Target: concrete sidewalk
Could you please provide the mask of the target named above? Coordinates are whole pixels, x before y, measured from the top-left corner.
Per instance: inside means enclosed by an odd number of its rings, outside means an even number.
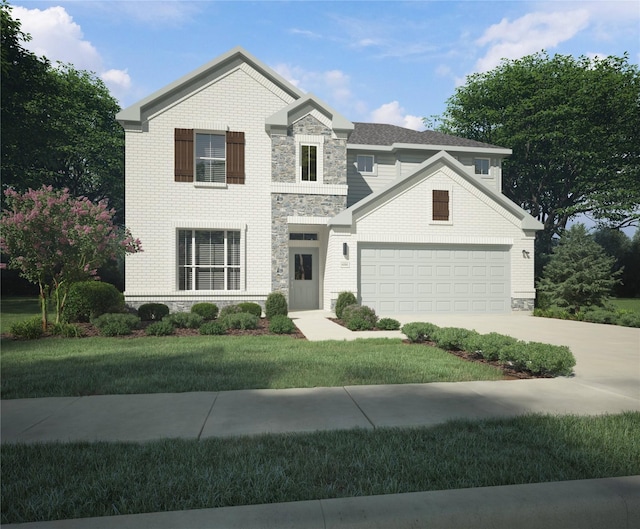
[[[601,325],[536,318],[524,315],[492,315],[454,316],[430,315],[401,317],[401,322],[430,321],[438,325],[473,328],[481,332],[500,332],[526,340],[569,345],[577,359],[576,376],[567,378],[487,382],[444,383],[273,390],[261,390],[139,395],[114,395],[10,400],[2,402],[2,443],[26,443],[56,441],[124,441],[141,442],[162,438],[200,439],[268,433],[432,425],[459,418],[474,419],[515,416],[529,412],[590,415],[640,409],[640,330]],[[428,523],[430,527],[586,527],[640,527],[640,477],[519,486],[408,494],[299,503],[139,515],[6,526],[45,529],[124,527],[412,527]],[[353,333],[328,320],[329,312],[292,313],[300,330],[310,339],[352,339],[381,335],[381,333]],[[400,332],[384,332],[383,336],[400,337]]]

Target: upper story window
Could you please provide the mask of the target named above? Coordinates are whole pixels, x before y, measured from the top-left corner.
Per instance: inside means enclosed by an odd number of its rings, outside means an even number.
[[[486,158],[475,158],[474,161],[475,170],[475,174],[480,175],[489,175],[490,160]]]
[[[226,138],[224,134],[218,134],[196,133],[195,153],[196,169],[196,181],[201,182],[226,183],[226,163],[225,159],[226,151]]]
[[[449,190],[433,190],[432,197],[432,221],[450,221],[449,200]]]
[[[373,155],[357,155],[356,165],[358,171],[362,174],[375,174],[375,160]]]
[[[302,181],[315,182],[318,180],[318,166],[317,162],[318,158],[318,145],[308,145],[302,144],[300,147],[300,156],[301,178]]]
[[[174,168],[174,178],[176,182],[196,182],[220,184],[245,184],[245,141],[244,132],[196,132],[192,129],[175,129]]]

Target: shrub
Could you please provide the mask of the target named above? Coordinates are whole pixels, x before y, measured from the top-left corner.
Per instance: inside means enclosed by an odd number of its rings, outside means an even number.
[[[227,329],[240,329],[244,330],[255,329],[258,327],[259,318],[252,314],[239,312],[241,313],[230,314],[225,317],[221,322]]]
[[[236,304],[232,304],[224,306],[223,306],[219,313],[218,317],[219,321],[224,319],[228,316],[232,314],[237,314],[242,312],[241,308]]]
[[[178,328],[198,329],[203,322],[203,318],[199,315],[194,313],[175,313],[167,315],[163,318],[162,322],[167,322]]]
[[[434,324],[426,322],[411,322],[402,326],[401,332],[406,335],[411,342],[420,343],[431,339],[432,335],[439,327]]]
[[[400,322],[394,319],[390,318],[381,318],[377,323],[377,328],[383,330],[398,330],[400,327]]]
[[[640,314],[635,312],[625,311],[621,311],[619,314],[617,324],[620,325],[630,327],[636,327],[636,328],[640,327]]]
[[[520,361],[524,364],[525,368],[535,374],[566,375],[571,374],[572,368],[576,363],[575,358],[567,346],[559,346],[535,342],[530,342],[520,348],[521,354]]]
[[[512,337],[493,332],[482,335],[471,336],[466,340],[465,349],[469,352],[477,352],[484,358],[491,361],[498,360],[502,350],[517,344],[518,340]]]
[[[132,331],[139,326],[140,320],[138,317],[132,314],[120,313],[106,313],[92,320],[92,324],[95,325],[103,336],[118,336],[131,334]]]
[[[238,306],[242,312],[252,314],[259,318],[261,317],[262,313],[262,309],[260,305],[256,303],[250,302],[245,302],[238,304]]]
[[[533,315],[539,317],[543,317],[550,318],[567,320],[568,319],[573,319],[573,317],[568,310],[562,308],[556,307],[550,307],[546,308],[538,308],[534,309]]]
[[[226,334],[226,328],[224,324],[218,321],[210,321],[202,324],[199,329],[199,333],[202,335],[222,335]]]
[[[269,331],[276,334],[290,334],[296,331],[296,327],[292,319],[286,316],[282,315],[275,315],[269,322]]]
[[[595,309],[590,309],[583,312],[583,320],[589,322],[593,323],[608,324],[615,324],[618,319],[618,314],[613,310],[609,310],[602,308],[593,308]]]
[[[35,317],[12,324],[10,328],[10,332],[14,337],[28,340],[40,338],[43,334],[42,325],[42,320],[40,316]]]
[[[346,327],[352,330],[370,330],[375,327],[378,319],[374,310],[367,306],[353,305],[349,305],[342,310],[342,319]]]
[[[338,296],[336,303],[335,310],[336,318],[342,320],[344,308],[350,305],[357,305],[357,300],[355,296],[352,292],[346,291],[342,291]]]
[[[448,327],[446,328],[439,328],[432,333],[432,340],[441,348],[448,350],[460,350],[464,349],[468,340],[475,339],[480,335],[476,331],[460,328]]]
[[[148,326],[145,330],[146,335],[151,336],[166,336],[174,334],[174,326],[170,322],[164,321],[156,321]]]
[[[138,309],[138,315],[142,321],[161,321],[170,312],[169,308],[166,304],[158,303],[148,303],[141,305]]]
[[[68,322],[88,322],[97,317],[103,314],[121,312],[124,310],[124,298],[121,292],[118,291],[116,287],[108,283],[97,281],[85,281],[71,284],[66,299],[63,310],[63,319]]]
[[[275,316],[279,315],[288,316],[288,308],[287,301],[284,295],[280,292],[271,292],[268,296],[265,303],[265,312],[266,318],[270,320]]]
[[[205,302],[194,304],[191,308],[191,312],[199,315],[205,320],[214,320],[218,315],[219,310],[217,305],[213,303]]]
[[[80,327],[76,325],[65,323],[55,323],[50,328],[50,332],[55,335],[60,336],[67,338],[77,338],[85,336],[84,330]]]

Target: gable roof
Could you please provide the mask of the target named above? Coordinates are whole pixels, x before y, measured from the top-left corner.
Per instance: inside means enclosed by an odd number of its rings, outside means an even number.
[[[386,124],[354,122],[354,130],[350,136],[348,142],[349,146],[385,146],[393,148],[408,148],[412,146],[419,148],[431,147],[441,151],[438,147],[455,148],[460,148],[466,150],[497,150],[501,154],[511,154],[511,150],[490,144],[428,130],[421,132],[394,125]]]
[[[496,202],[501,206],[521,220],[521,230],[541,230],[545,227],[527,212],[502,194],[498,193],[467,173],[465,167],[448,153],[443,150],[421,163],[413,172],[395,180],[380,190],[369,195],[340,213],[328,221],[328,226],[353,226],[353,216],[368,205],[377,201],[384,203],[392,199],[407,180],[414,178],[416,174],[423,172],[439,163],[443,163],[453,169],[458,174]]]
[[[328,105],[317,98],[312,94],[307,94],[286,106],[265,120],[265,127],[268,132],[277,129],[284,129],[285,133],[287,128],[297,118],[309,112],[309,109],[316,109],[332,120],[332,129],[335,131],[341,131],[348,133],[352,131],[354,127],[353,123],[344,117]]]
[[[242,63],[246,63],[272,82],[287,94],[294,99],[298,99],[304,96],[304,93],[276,72],[242,48],[238,46],[164,87],[138,102],[121,111],[116,115],[116,119],[123,124],[140,124],[152,110],[170,104],[228,71]]]

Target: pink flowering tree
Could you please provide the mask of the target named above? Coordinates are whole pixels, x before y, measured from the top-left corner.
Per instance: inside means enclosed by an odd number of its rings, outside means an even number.
[[[49,185],[36,190],[31,189],[21,194],[11,189],[5,190],[6,206],[0,218],[0,250],[10,260],[1,267],[17,269],[22,277],[39,286],[43,329],[46,330],[48,300],[53,294],[56,304],[56,324],[60,319],[69,285],[74,282],[97,278],[97,269],[109,261],[125,255],[142,251],[140,241],[133,238],[128,229],[121,229],[113,224],[114,210],[109,210],[105,200],[95,204],[85,197],[75,198],[70,195],[68,190],[55,190]]]

